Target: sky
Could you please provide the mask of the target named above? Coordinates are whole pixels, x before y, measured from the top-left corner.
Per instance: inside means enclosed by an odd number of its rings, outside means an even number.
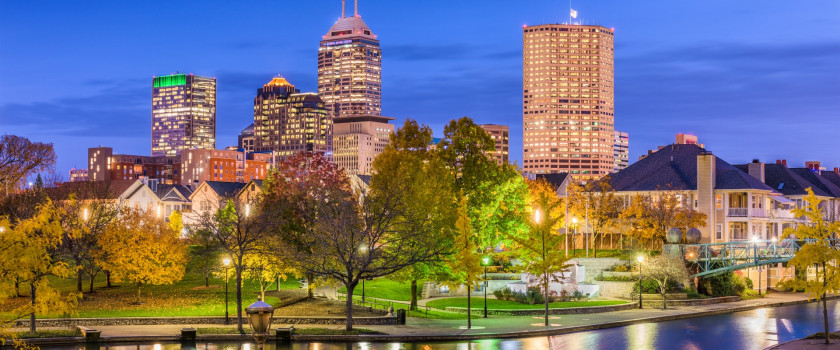
[[[283,76],[303,92],[316,91],[318,42],[340,15],[340,0],[270,1],[0,1],[0,132],[56,144],[57,170],[65,176],[71,167],[85,167],[88,147],[109,146],[121,154],[150,155],[152,76],[183,72],[217,78],[217,149],[236,144],[236,135],[253,121],[253,100],[258,89],[276,75]],[[572,4],[581,22],[615,28],[615,128],[629,133],[631,162],[650,149],[673,142],[675,133],[696,134],[707,149],[732,164],[787,159],[789,166],[802,167],[805,160],[819,160],[830,169],[840,164],[840,0],[783,1],[731,0],[677,1],[576,0]],[[408,117],[431,126],[438,137],[449,120],[467,115],[477,122],[510,125],[511,161],[522,162],[522,26],[568,21],[569,3],[563,1],[441,0],[410,1],[359,0],[359,12],[382,44],[383,115],[395,117],[398,126]]]

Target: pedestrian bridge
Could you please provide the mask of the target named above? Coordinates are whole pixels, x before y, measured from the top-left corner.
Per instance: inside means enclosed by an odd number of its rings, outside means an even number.
[[[803,245],[816,242],[816,240],[801,240],[785,239],[780,241],[772,240],[741,241],[721,243],[697,244],[680,245],[681,253],[687,263],[690,271],[696,271],[691,277],[713,276],[727,272],[766,265],[771,265],[786,262],[793,258]],[[832,239],[828,243],[836,248],[840,248],[840,240]]]

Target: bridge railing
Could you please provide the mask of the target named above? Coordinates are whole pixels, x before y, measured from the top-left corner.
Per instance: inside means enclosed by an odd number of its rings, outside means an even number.
[[[747,267],[785,262],[794,257],[796,253],[803,245],[817,242],[812,239],[806,240],[784,239],[779,241],[773,240],[747,241],[739,241],[718,243],[681,245],[681,254],[690,267],[697,271],[696,275],[704,275]],[[831,239],[828,243],[836,249],[840,249],[840,239]]]

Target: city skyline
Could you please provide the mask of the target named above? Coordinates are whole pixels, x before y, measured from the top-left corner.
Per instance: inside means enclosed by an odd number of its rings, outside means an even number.
[[[655,9],[636,9],[633,16],[625,15],[632,4],[574,4],[584,22],[616,29],[616,129],[631,134],[630,161],[661,144],[669,143],[677,132],[696,133],[714,152],[739,163],[755,158],[769,163],[784,157],[793,166],[801,166],[805,160],[820,160],[826,167],[840,166],[840,157],[827,146],[840,122],[832,119],[839,107],[836,63],[840,57],[840,45],[830,34],[837,24],[838,3],[816,2],[805,8],[790,4],[718,4],[661,4]],[[340,13],[340,1],[323,1],[316,4],[266,4],[266,12],[290,13],[297,30],[282,40],[254,30],[261,21],[237,19],[222,13],[247,13],[232,3],[197,10],[223,19],[228,32],[216,31],[210,46],[198,39],[181,53],[153,40],[185,24],[206,28],[212,24],[189,20],[182,24],[162,20],[160,7],[98,3],[75,6],[59,3],[45,11],[23,4],[4,3],[0,12],[0,45],[15,56],[0,54],[0,121],[4,132],[56,144],[59,174],[85,164],[85,149],[102,144],[126,154],[148,153],[148,124],[151,118],[148,78],[183,71],[218,78],[217,149],[236,144],[238,132],[251,123],[253,90],[278,73],[296,82],[303,92],[317,90],[317,48],[312,44]],[[383,115],[395,116],[398,127],[407,116],[432,126],[438,136],[447,120],[465,115],[479,122],[511,126],[511,160],[522,165],[521,84],[521,26],[565,22],[569,6],[547,1],[532,2],[526,7],[494,1],[480,7],[453,3],[444,14],[427,6],[361,1],[359,11],[383,42]],[[44,34],[32,18],[44,19],[57,28],[73,23],[88,22],[69,33],[80,38],[69,42],[81,49],[61,55],[48,54],[69,44],[60,42],[66,33]],[[67,89],[44,90],[42,86],[45,79],[62,82]],[[772,25],[782,21],[809,23],[808,28]],[[137,54],[152,47],[150,41],[162,46],[151,57]],[[443,25],[429,26],[427,20],[432,14]],[[191,8],[190,4],[174,4],[165,9]],[[475,36],[470,27],[480,26],[483,35]],[[110,20],[107,14],[120,14],[121,21]],[[103,26],[121,29],[100,34]],[[155,21],[148,34],[142,31],[151,21]],[[460,16],[467,25],[451,24]],[[94,33],[98,40],[83,40]],[[39,35],[47,42],[33,41]]]

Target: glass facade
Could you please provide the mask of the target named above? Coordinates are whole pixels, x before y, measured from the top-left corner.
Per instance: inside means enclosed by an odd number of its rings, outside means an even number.
[[[216,79],[196,76],[191,74],[177,74],[153,78],[152,101],[152,156],[176,156],[186,149],[215,149],[216,121]]]
[[[301,93],[292,85],[282,78],[275,78],[259,90],[254,102],[254,152],[274,152],[277,157],[287,157],[303,151],[320,152],[332,157],[332,138],[333,124],[324,102],[316,93]]]

